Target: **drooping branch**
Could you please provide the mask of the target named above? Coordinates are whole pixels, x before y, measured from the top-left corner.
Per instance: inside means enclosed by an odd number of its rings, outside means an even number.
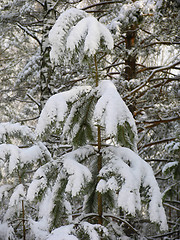
[[[131,230],[134,230],[132,231],[139,235],[141,234],[130,224],[130,223],[123,219],[119,217],[114,216],[109,214],[103,214],[104,217],[108,217],[113,219],[114,220],[119,221],[117,222],[122,222],[128,226]]]

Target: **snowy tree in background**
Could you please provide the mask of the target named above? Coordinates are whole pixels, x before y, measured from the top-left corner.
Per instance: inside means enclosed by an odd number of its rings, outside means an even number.
[[[126,216],[135,216],[137,212],[147,215],[151,221],[159,224],[162,231],[167,229],[166,218],[162,204],[160,191],[150,166],[137,155],[136,150],[137,132],[135,122],[132,115],[111,81],[99,79],[98,70],[98,54],[102,47],[112,51],[113,45],[113,39],[108,29],[94,18],[89,16],[81,10],[71,9],[61,15],[50,32],[49,36],[52,47],[51,58],[56,64],[61,63],[62,59],[67,56],[66,62],[76,53],[80,54],[83,62],[86,55],[93,61],[92,68],[91,85],[79,85],[67,91],[52,96],[47,102],[40,116],[36,130],[37,136],[45,140],[51,134],[59,134],[62,146],[71,145],[71,151],[60,156],[55,156],[52,160],[38,168],[28,189],[27,198],[30,202],[37,202],[37,216],[31,219],[31,235],[38,239],[79,239],[83,238],[92,239],[120,239],[126,234],[122,231],[129,227],[133,234],[142,235],[126,221]],[[123,219],[118,216],[121,211],[123,212]]]
[[[33,207],[28,204],[26,196],[28,187],[32,180],[31,175],[38,167],[44,163],[49,162],[51,157],[49,152],[42,142],[38,142],[35,140],[35,136],[31,129],[26,126],[23,126],[17,123],[16,124],[6,123],[2,123],[0,126],[0,193],[0,204],[1,208],[0,213],[0,239],[25,239],[26,233],[29,226],[29,222],[28,217],[33,211]]]

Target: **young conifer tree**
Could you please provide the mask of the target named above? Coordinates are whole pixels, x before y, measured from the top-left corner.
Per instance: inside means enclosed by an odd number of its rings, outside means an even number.
[[[148,216],[151,221],[159,224],[161,230],[167,230],[166,218],[162,204],[160,191],[150,166],[138,156],[136,148],[137,132],[135,122],[132,115],[116,89],[112,81],[102,78],[100,71],[102,51],[107,53],[113,49],[113,40],[111,34],[107,28],[93,17],[82,11],[73,8],[62,13],[51,30],[49,36],[51,47],[51,61],[55,64],[61,64],[67,62],[81,61],[85,68],[89,67],[91,74],[88,80],[88,85],[80,84],[67,91],[52,96],[45,105],[40,116],[36,130],[37,136],[44,140],[48,139],[49,134],[58,134],[61,140],[59,148],[67,144],[73,147],[71,151],[60,156],[56,156],[50,161],[38,168],[28,189],[27,196],[28,201],[36,203],[37,213],[35,217],[31,217],[31,234],[36,239],[46,239],[50,240],[63,239],[120,239],[125,235],[124,230],[128,228],[132,231],[128,236],[141,235],[127,220],[128,215],[132,217],[143,212],[144,216]],[[124,217],[119,217],[122,212]]]
[[[36,140],[35,134],[27,126],[23,126],[18,123],[13,124],[11,123],[1,123],[0,126],[0,239],[7,240],[22,239],[24,240],[29,239],[29,228],[30,224],[29,219],[29,215],[33,214],[34,206],[29,204],[30,203],[26,200],[28,187],[32,180],[32,173],[43,164],[49,161],[51,157],[49,152],[43,143]]]

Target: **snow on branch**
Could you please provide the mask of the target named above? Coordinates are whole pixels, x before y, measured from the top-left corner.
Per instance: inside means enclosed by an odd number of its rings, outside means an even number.
[[[113,138],[123,146],[128,146],[132,149],[136,150],[137,132],[135,122],[131,113],[117,91],[115,86],[110,80],[105,80],[100,82],[99,86],[93,90],[90,86],[76,87],[68,91],[54,95],[47,102],[40,116],[36,130],[36,133],[40,136],[46,134],[49,130],[52,134],[53,131],[58,131],[58,133],[62,138],[65,138],[69,141],[75,144],[75,140],[81,139],[80,143],[84,139],[84,144],[95,138],[93,128],[94,130],[95,125],[101,125],[105,130],[105,138]]]
[[[81,95],[88,93],[91,89],[91,87],[89,86],[78,86],[80,87],[75,87],[68,91],[62,93],[56,94],[51,97],[50,97],[42,111],[36,128],[36,134],[40,136],[41,135],[42,135],[51,128],[52,128],[52,125],[55,125],[55,128],[59,130],[60,134],[62,134],[62,133],[64,122],[68,115],[69,119],[71,117],[68,113],[69,109],[68,108],[72,107],[72,103],[73,103],[79,99]]]
[[[150,219],[153,222],[160,224],[161,230],[167,230],[167,225],[166,218],[163,206],[162,205],[161,194],[158,185],[154,176],[153,171],[149,164],[142,159],[135,153],[128,148],[120,147],[109,147],[102,150],[103,157],[108,163],[102,168],[99,174],[101,178],[97,186],[97,190],[100,192],[106,192],[110,190],[118,193],[117,199],[118,205],[128,213],[135,215],[136,210],[141,210],[141,188],[147,189],[147,196],[146,196],[149,200],[148,210]]]
[[[8,137],[17,137],[24,140],[24,138],[26,139],[35,140],[35,136],[31,129],[26,126],[22,126],[21,124],[17,123],[13,124],[8,122],[6,123],[1,123],[0,126],[0,140],[3,144],[4,143],[6,142]]]
[[[107,137],[113,137],[118,135],[118,126],[123,126],[127,122],[130,126],[132,133],[134,136],[132,140],[132,145],[136,145],[137,135],[137,131],[135,121],[131,113],[125,103],[122,99],[117,91],[115,86],[112,82],[108,80],[105,80],[100,82],[98,89],[98,93],[100,97],[95,107],[94,113],[94,117],[95,123],[105,128],[106,136]]]
[[[21,200],[25,198],[26,192],[24,187],[23,184],[20,184],[15,187],[17,188],[15,188],[13,193],[10,198],[9,205],[10,206],[18,205],[18,204]]]
[[[21,149],[16,146],[12,144],[1,144],[0,147],[0,158],[4,164],[3,164],[2,168],[5,169],[5,173],[3,170],[2,174],[6,174],[9,173],[11,174],[19,169],[19,167],[22,168],[26,165],[36,163],[40,158],[41,160],[41,161],[45,158],[50,158],[50,155],[46,147],[41,143],[38,144],[33,146],[25,149]]]
[[[40,167],[35,173],[33,177],[32,181],[29,186],[27,193],[27,200],[32,201],[38,196],[39,191],[40,191],[44,190],[47,186],[47,179],[45,174],[43,170],[43,167]]]
[[[114,45],[112,37],[110,31],[106,27],[106,26],[97,21],[94,17],[90,16],[86,13],[84,11],[73,8],[62,13],[51,30],[49,34],[49,41],[52,48],[50,54],[51,60],[56,64],[60,63],[60,59],[64,58],[65,54],[69,55],[71,59],[73,54],[80,46],[84,45],[83,49],[84,53],[89,56],[94,55],[100,46],[101,40],[103,44],[107,49],[112,50]]]
[[[151,73],[146,79],[143,83],[134,89],[123,98],[126,99],[130,96],[132,97],[133,95],[134,94],[147,85],[157,72],[161,72],[162,71],[171,69],[180,64],[180,63],[179,59],[178,61],[176,61],[173,63],[166,66],[161,67],[154,69]]]
[[[48,240],[58,240],[56,239],[61,240],[78,240],[78,238],[74,236],[75,232],[74,228],[74,224],[69,225],[63,226],[62,226],[58,228],[57,228],[50,233],[47,239]]]
[[[73,27],[73,25],[77,23],[78,21],[87,16],[87,15],[84,11],[73,8],[70,9],[62,13],[49,33],[49,41],[52,47],[50,54],[51,60],[56,63],[58,63],[60,58],[63,56],[65,49],[65,41],[68,35],[69,30]]]
[[[71,52],[74,52],[75,50],[81,42],[84,37],[84,52],[89,56],[94,55],[97,51],[100,45],[100,41],[102,37],[104,41],[104,43],[109,50],[113,50],[113,39],[110,32],[109,31],[105,26],[96,20],[96,18],[92,17],[86,17],[76,24],[76,26],[72,28],[72,29],[67,39],[67,49],[70,49]]]
[[[76,196],[84,186],[86,182],[88,182],[91,180],[92,176],[92,175],[89,169],[85,166],[78,162],[78,160],[81,160],[86,158],[93,153],[94,153],[94,148],[91,146],[85,146],[69,153],[65,154],[62,159],[63,163],[63,167],[64,169],[68,174],[68,182],[66,186],[66,192],[71,192],[72,194],[72,196]]]

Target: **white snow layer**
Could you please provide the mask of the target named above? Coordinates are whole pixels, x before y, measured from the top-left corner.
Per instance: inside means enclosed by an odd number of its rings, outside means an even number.
[[[89,239],[92,240],[100,240],[100,238],[98,232],[101,232],[102,235],[102,233],[106,236],[108,236],[108,233],[107,228],[101,225],[97,224],[92,224],[88,222],[81,222],[81,226],[88,235],[89,235]]]
[[[57,20],[52,28],[49,33],[49,41],[52,47],[50,54],[50,57],[53,62],[57,64],[59,61],[59,57],[63,56],[63,54],[65,50],[65,42],[69,31],[73,26],[75,24],[80,20],[88,15],[84,11],[76,9],[77,8],[72,8],[62,13]]]
[[[35,173],[33,177],[33,179],[28,189],[27,196],[27,200],[32,201],[33,201],[35,197],[36,197],[39,192],[39,190],[44,190],[46,188],[47,184],[47,180],[42,168],[39,168]]]
[[[68,182],[66,186],[66,190],[67,192],[71,192],[72,196],[76,196],[84,186],[86,182],[88,182],[91,180],[92,176],[92,175],[88,168],[85,166],[79,163],[78,164],[78,159],[83,159],[90,154],[94,152],[94,148],[91,146],[86,146],[81,148],[80,148],[70,153],[65,154],[63,157],[63,166],[65,170],[68,174],[69,175],[68,180]]]
[[[110,31],[106,27],[106,26],[97,21],[96,18],[88,16],[88,14],[81,10],[73,8],[62,13],[51,30],[49,34],[49,40],[51,47],[50,57],[52,61],[57,64],[59,63],[59,59],[64,55],[65,51],[71,50],[69,51],[73,53],[80,44],[82,44],[82,40],[84,43],[84,53],[90,56],[95,54],[98,49],[100,45],[100,40],[102,39],[105,46],[110,50],[112,50],[114,45],[112,37]]]
[[[24,165],[35,162],[39,159],[43,159],[44,157],[45,151],[42,151],[42,146],[35,145],[31,147],[23,149],[24,148],[18,148],[17,146],[10,144],[1,144],[0,147],[0,158],[2,159],[6,159],[7,156],[9,156],[8,162],[4,162],[3,168],[6,168],[6,172],[7,170],[10,174],[14,171],[18,169],[18,167],[24,168],[23,167]],[[46,148],[46,153],[48,152]]]
[[[12,227],[13,226],[8,226],[8,223],[7,222],[3,223],[0,222],[0,239],[4,240],[15,239],[14,236],[14,231]]]
[[[175,162],[170,162],[166,164],[165,165],[162,170],[163,175],[167,170],[168,169],[178,165],[178,161],[173,161]]]
[[[72,53],[77,48],[84,38],[84,52],[88,54],[90,56],[95,54],[99,47],[101,38],[103,38],[106,46],[109,50],[113,49],[114,42],[113,44],[113,39],[109,30],[102,24],[95,19],[97,18],[91,17],[87,17],[78,22],[76,26],[72,28],[67,39],[67,43],[66,45],[68,50],[69,48]]]
[[[118,206],[121,207],[130,214],[135,215],[135,211],[141,209],[141,205],[140,190],[141,185],[144,187],[149,187],[148,193],[150,202],[149,203],[149,212],[150,220],[153,222],[159,223],[161,230],[167,230],[167,223],[165,214],[164,209],[162,205],[161,194],[158,185],[154,176],[153,171],[149,164],[148,164],[135,153],[129,149],[124,147],[109,147],[103,150],[103,158],[108,160],[108,162],[100,171],[99,175],[103,180],[100,181],[97,186],[97,190],[101,192],[105,192],[109,190],[117,190],[117,184],[120,188],[118,194]]]
[[[90,86],[78,86],[80,87],[75,87],[68,91],[61,93],[56,94],[49,98],[45,105],[45,106],[42,111],[36,128],[36,134],[39,135],[43,134],[43,133],[51,124],[55,122],[56,124],[56,128],[60,128],[60,123],[62,123],[65,119],[68,109],[68,107],[67,102],[72,103],[78,99],[79,95],[83,93],[88,92],[92,89],[91,88]]]
[[[41,220],[37,222],[31,219],[29,219],[30,229],[31,234],[33,235],[34,239],[40,240],[44,240],[48,238],[47,237],[49,234],[47,222],[45,218],[41,219]]]
[[[73,224],[69,225],[63,226],[52,231],[50,235],[48,236],[46,240],[78,240],[78,238],[71,234],[75,233],[74,232],[74,228],[73,230],[74,225]]]
[[[0,141],[4,142],[6,141],[6,137],[7,135],[10,136],[16,135],[27,138],[34,140],[35,138],[34,134],[32,133],[31,129],[26,126],[23,126],[18,123],[13,124],[9,122],[5,123],[1,123],[0,126]]]
[[[131,113],[117,91],[115,85],[111,81],[107,80],[102,80],[96,90],[99,98],[96,104],[94,109],[94,113],[92,121],[96,125],[102,126],[105,130],[106,137],[112,137],[116,136],[117,132],[117,126],[122,125],[127,121],[130,125],[135,136],[135,139],[137,139],[137,131],[135,122]],[[54,123],[57,129],[58,127],[61,131],[60,134],[62,134],[68,138],[69,137],[72,141],[72,136],[68,136],[67,135],[69,131],[71,119],[74,117],[74,113],[77,106],[74,104],[69,114],[68,109],[68,103],[73,103],[80,98],[81,93],[92,94],[93,89],[89,86],[79,86],[65,92],[57,94],[49,98],[41,114],[37,125],[36,132],[39,136],[42,134]],[[61,130],[61,123],[63,125]]]
[[[14,191],[10,198],[9,205],[9,206],[13,206],[19,204],[21,204],[21,200],[23,200],[26,194],[25,188],[24,188],[23,184],[19,184],[14,190]]]
[[[117,128],[118,124],[122,125],[127,121],[130,125],[136,137],[137,137],[137,130],[136,126],[135,121],[131,113],[125,103],[120,96],[114,84],[109,80],[103,80],[105,81],[101,81],[98,87],[98,90],[100,97],[95,107],[94,114],[94,121],[101,126],[105,128],[107,138],[108,137],[116,136],[117,132]]]

